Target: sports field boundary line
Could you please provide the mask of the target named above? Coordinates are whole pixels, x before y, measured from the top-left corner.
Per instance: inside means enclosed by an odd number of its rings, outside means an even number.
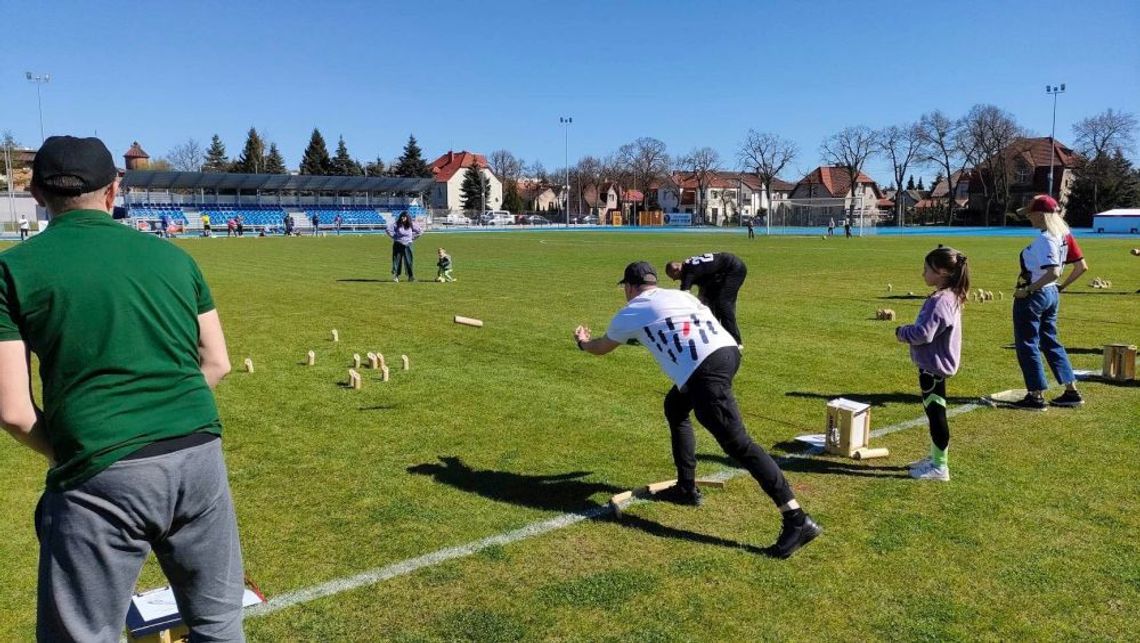
[[[419,556],[305,588],[281,594],[246,610],[245,617],[252,618],[263,616],[294,606],[375,584],[445,562],[469,556],[494,546],[504,546],[613,513],[613,509],[608,503],[588,510],[563,514],[550,519],[529,524],[524,527],[455,546],[441,549]],[[871,437],[880,437],[926,424],[928,419],[924,416],[871,431]],[[748,473],[745,469],[726,468],[702,478],[725,481]],[[946,410],[948,418],[986,407],[976,403],[969,403]],[[820,454],[818,448],[807,452],[778,457],[776,462],[781,463]],[[649,502],[644,499],[633,499],[627,503],[623,503],[622,507]]]

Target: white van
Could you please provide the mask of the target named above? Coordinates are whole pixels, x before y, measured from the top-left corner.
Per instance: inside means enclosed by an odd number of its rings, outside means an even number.
[[[450,213],[440,222],[444,225],[471,225],[471,220],[467,218],[467,216],[461,213]]]
[[[513,225],[515,222],[514,216],[510,212],[503,210],[485,211],[480,217],[480,223],[484,225]]]

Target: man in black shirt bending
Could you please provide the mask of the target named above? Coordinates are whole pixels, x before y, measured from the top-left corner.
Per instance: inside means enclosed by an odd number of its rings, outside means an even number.
[[[742,345],[740,332],[736,320],[736,302],[738,294],[747,274],[747,269],[741,258],[729,253],[708,253],[691,257],[683,262],[676,261],[666,264],[666,272],[671,279],[681,281],[680,289],[687,291],[695,285],[700,287],[700,298],[711,310],[714,316],[733,337],[738,345]]]

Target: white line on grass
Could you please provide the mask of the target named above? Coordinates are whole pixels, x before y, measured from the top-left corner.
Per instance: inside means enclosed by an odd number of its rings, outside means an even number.
[[[596,519],[613,511],[608,504],[580,512],[563,514],[549,520],[533,523],[521,528],[457,546],[441,549],[424,555],[366,571],[362,573],[279,595],[262,604],[249,608],[246,613],[247,617],[263,616],[290,607],[377,583],[451,560],[468,556],[494,546],[502,546],[567,527],[586,520]],[[872,437],[879,437],[925,424],[928,420],[925,416],[872,431]],[[745,470],[732,468],[719,471],[703,478],[725,481],[747,473]],[[947,410],[947,418],[982,408],[977,404],[966,404]],[[781,457],[777,461],[816,455],[818,451]],[[621,505],[639,504],[647,500],[635,499]]]

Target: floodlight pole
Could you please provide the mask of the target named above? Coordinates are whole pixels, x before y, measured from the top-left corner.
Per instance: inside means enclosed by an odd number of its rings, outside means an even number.
[[[1057,95],[1065,92],[1065,84],[1063,82],[1058,86],[1046,86],[1046,93],[1053,96],[1053,107],[1052,124],[1050,140],[1050,168],[1048,178],[1048,192],[1049,196],[1053,197],[1054,171],[1055,143],[1056,105],[1057,106]]]
[[[16,217],[14,205],[14,198],[12,186],[12,172],[11,145],[6,141],[4,146],[5,166],[5,173],[7,181],[7,188],[10,216],[14,229],[16,228]]]
[[[568,174],[569,170],[568,159],[568,131],[569,127],[572,122],[572,117],[560,117],[558,121],[562,124],[564,131],[564,183],[562,192],[563,208],[563,212],[565,219],[565,224],[568,229],[570,223],[568,207],[569,203],[569,181]]]
[[[50,74],[35,75],[29,71],[24,74],[27,80],[35,83],[37,91],[37,98],[39,118],[39,122],[41,137],[41,146],[45,140],[42,109],[42,99],[41,86],[46,83],[50,82]]]

